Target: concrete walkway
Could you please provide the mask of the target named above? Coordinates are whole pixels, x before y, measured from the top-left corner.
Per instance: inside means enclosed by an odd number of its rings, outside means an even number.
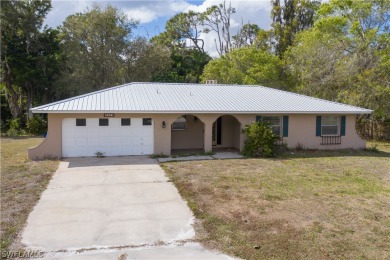
[[[159,255],[172,259],[178,258],[227,259],[228,256],[206,250],[198,244],[191,242],[195,234],[192,226],[193,218],[192,213],[175,188],[155,160],[144,157],[73,158],[63,161],[46,189],[43,193],[39,202],[29,216],[26,227],[22,235],[22,242],[30,249],[35,249],[47,252],[46,258],[55,259],[69,258],[84,259],[116,259],[122,254],[123,259],[144,258],[154,258]]]
[[[201,160],[205,160],[224,159],[238,159],[243,158],[245,157],[239,154],[240,153],[232,152],[218,152],[212,155],[196,155],[190,156],[176,157],[158,158],[157,157],[158,162],[162,162],[177,161],[184,161]]]

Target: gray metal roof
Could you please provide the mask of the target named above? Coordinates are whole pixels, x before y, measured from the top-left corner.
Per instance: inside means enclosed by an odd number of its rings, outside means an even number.
[[[90,93],[33,108],[30,110],[35,113],[99,113],[103,112],[160,113],[261,113],[275,113],[292,114],[296,113],[311,114],[370,114],[372,110],[329,101],[293,93],[265,87],[252,85],[191,84],[179,83],[131,83]]]

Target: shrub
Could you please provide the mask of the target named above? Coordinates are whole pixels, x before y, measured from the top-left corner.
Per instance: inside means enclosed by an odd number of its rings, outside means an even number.
[[[275,156],[277,146],[276,141],[279,140],[279,137],[275,135],[270,127],[266,123],[260,122],[254,122],[251,124],[244,127],[243,131],[246,135],[246,139],[243,152],[244,156],[255,157],[271,157]]]
[[[47,127],[47,122],[41,117],[37,115],[34,115],[34,116],[27,120],[27,130],[30,134],[41,135],[46,131]]]
[[[14,119],[11,119],[7,120],[8,124],[10,129],[17,130],[21,129],[20,128],[20,119],[18,118]]]

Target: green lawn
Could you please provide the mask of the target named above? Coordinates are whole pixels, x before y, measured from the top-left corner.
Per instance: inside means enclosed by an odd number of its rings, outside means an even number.
[[[377,151],[342,151],[334,152],[312,151],[290,151],[277,158],[271,159],[251,159],[175,162],[162,164],[167,173],[194,212],[198,220],[196,227],[198,241],[211,248],[215,248],[231,255],[246,259],[390,259],[390,143],[378,143]]]
[[[51,160],[37,161],[29,161],[27,157],[27,149],[37,145],[43,141],[43,138],[21,137],[15,138],[1,138],[1,228],[0,232],[1,238],[1,253],[10,250],[20,250],[21,246],[19,243],[19,233],[25,225],[28,216],[39,199],[42,192],[46,187],[54,172],[58,166],[58,161]]]

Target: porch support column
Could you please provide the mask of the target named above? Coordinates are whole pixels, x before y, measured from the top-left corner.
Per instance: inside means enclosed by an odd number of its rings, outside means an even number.
[[[207,152],[211,152],[212,150],[212,129],[213,121],[208,121],[204,122],[204,151]]]

